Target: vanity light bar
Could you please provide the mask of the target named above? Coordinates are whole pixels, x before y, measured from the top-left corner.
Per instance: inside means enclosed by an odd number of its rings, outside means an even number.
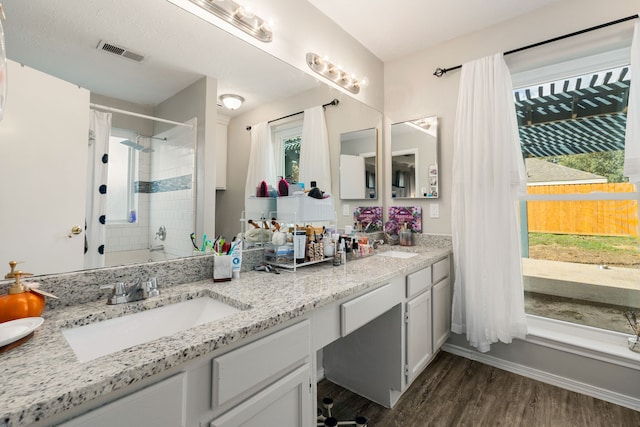
[[[352,93],[355,94],[359,93],[361,85],[360,81],[354,76],[349,74],[330,62],[316,54],[311,52],[306,54],[306,60],[307,64],[313,71],[337,84]]]
[[[273,33],[271,27],[266,21],[249,10],[232,0],[187,0],[204,10],[230,23],[239,29],[259,40],[263,42],[271,42],[273,38]],[[177,1],[168,0],[179,5]]]

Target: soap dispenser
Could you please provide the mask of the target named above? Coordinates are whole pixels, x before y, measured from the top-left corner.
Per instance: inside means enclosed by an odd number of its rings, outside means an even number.
[[[21,277],[31,276],[32,274],[23,272],[19,270],[15,271],[16,261],[10,261],[11,271],[4,278],[13,278],[16,280],[8,290],[8,295],[0,296],[0,323],[22,318],[31,317],[39,317],[45,309],[45,297],[42,295],[33,291],[25,286],[20,281]]]

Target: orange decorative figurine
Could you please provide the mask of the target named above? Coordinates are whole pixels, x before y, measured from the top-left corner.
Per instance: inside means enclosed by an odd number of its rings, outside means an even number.
[[[19,281],[21,277],[31,276],[32,274],[14,270],[17,263],[14,260],[9,263],[11,267],[11,272],[6,275],[5,278],[15,278],[15,282],[9,289],[7,295],[0,296],[0,323],[22,318],[31,317],[39,317],[45,309],[45,297],[39,293],[35,292],[28,288]]]

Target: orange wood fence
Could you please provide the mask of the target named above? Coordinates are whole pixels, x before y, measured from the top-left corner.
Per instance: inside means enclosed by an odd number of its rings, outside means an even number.
[[[561,234],[597,235],[620,236],[638,236],[638,202],[634,200],[579,200],[575,201],[528,201],[528,232],[537,232]],[[603,192],[635,192],[634,184],[626,183],[603,183],[599,184],[580,184],[537,186],[528,186],[528,194],[557,194]]]

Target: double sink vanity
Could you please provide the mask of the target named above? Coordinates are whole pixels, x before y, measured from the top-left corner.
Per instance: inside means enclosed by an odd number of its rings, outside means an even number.
[[[107,306],[105,291],[99,291],[99,273],[75,273],[42,279],[42,288],[57,292],[62,302],[47,309],[44,323],[26,344],[0,355],[3,370],[0,394],[0,426],[98,426],[131,425],[224,427],[246,425],[316,426],[316,384],[319,372],[330,380],[390,408],[434,356],[449,334],[451,290],[450,240],[439,236],[424,236],[429,244],[383,252],[336,267],[323,264],[278,274],[249,271],[231,282],[213,283],[211,256],[107,269],[108,281],[134,274],[158,277],[159,296],[142,301]],[[92,290],[79,299],[80,287]]]

